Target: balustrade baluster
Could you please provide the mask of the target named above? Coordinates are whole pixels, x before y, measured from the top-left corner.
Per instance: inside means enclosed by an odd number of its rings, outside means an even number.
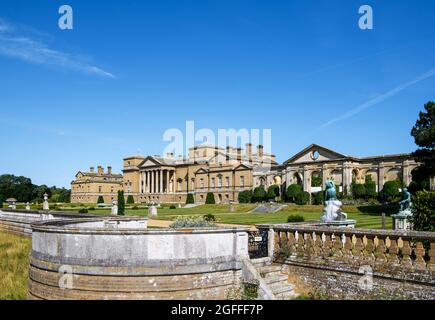
[[[390,236],[389,238],[390,242],[390,247],[389,245],[387,259],[389,266],[395,268],[398,266],[399,266],[399,256],[398,237],[394,237]]]
[[[430,257],[428,269],[432,272],[434,272],[435,270],[435,243],[433,242],[431,242],[430,245],[429,257]]]
[[[411,257],[410,257],[412,253],[412,249],[408,238],[402,238],[403,243],[402,250],[401,248],[402,257],[401,266],[406,269],[412,269],[412,262]]]
[[[413,265],[415,270],[422,271],[426,270],[426,263],[424,259],[425,254],[425,250],[422,241],[418,241],[414,250],[414,251],[416,258]]]
[[[376,246],[375,251],[376,264],[379,265],[383,265],[385,264],[387,260],[386,255],[386,249],[385,238],[381,237],[383,236],[378,236],[377,239],[378,242]]]

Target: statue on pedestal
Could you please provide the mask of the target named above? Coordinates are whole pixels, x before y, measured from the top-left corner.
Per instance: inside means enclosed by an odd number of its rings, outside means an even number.
[[[412,207],[411,195],[408,190],[407,188],[403,188],[402,193],[402,199],[399,203],[400,207],[400,211],[396,214],[392,215],[391,216],[393,220],[393,229],[396,230],[412,230],[412,224],[411,224],[409,219],[412,215],[411,207]]]
[[[112,203],[111,215],[118,215],[118,204],[116,200],[115,199]]]
[[[327,181],[326,183],[325,198],[325,202],[326,206],[323,211],[323,215],[321,217],[321,221],[324,222],[347,221],[347,214],[341,211],[342,202],[337,199],[336,191],[334,181]]]
[[[29,202],[27,202],[26,205],[25,209],[28,211],[32,210],[31,209]]]
[[[156,203],[151,203],[151,205],[148,210],[148,217],[150,218],[154,218],[158,216],[157,208],[155,204]]]
[[[44,195],[43,210],[45,211],[49,211],[48,195],[46,192]]]
[[[400,211],[399,214],[408,215],[412,215],[411,208],[412,203],[411,200],[411,195],[407,188],[403,188],[402,193],[402,199],[399,203],[400,207]]]

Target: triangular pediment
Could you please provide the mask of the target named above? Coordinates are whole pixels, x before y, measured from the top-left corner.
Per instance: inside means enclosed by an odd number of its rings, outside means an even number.
[[[239,165],[233,170],[238,171],[249,170],[252,168],[244,164],[241,164]]]
[[[285,162],[284,164],[297,163],[317,162],[324,161],[342,159],[347,157],[346,155],[342,154],[316,144],[313,144],[299,152]]]
[[[158,166],[160,166],[163,164],[153,157],[149,156],[151,157],[148,157],[141,163],[139,167],[142,168]]]
[[[206,170],[207,169],[202,168],[198,169],[195,173],[196,174],[205,174],[209,172]]]

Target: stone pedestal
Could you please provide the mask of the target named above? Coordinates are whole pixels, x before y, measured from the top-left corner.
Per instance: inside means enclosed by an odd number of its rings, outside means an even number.
[[[113,203],[111,211],[111,215],[118,215],[118,208],[117,201],[113,201]]]
[[[43,210],[45,211],[49,211],[48,195],[46,194],[44,194]]]
[[[148,217],[150,218],[154,218],[158,216],[157,208],[155,206],[151,206],[150,208],[149,206],[148,213]]]
[[[345,220],[341,221],[337,221],[325,222],[325,225],[329,227],[336,227],[351,228],[355,228],[356,222],[356,220]]]
[[[412,213],[405,211],[403,211],[391,216],[393,220],[393,230],[412,230],[412,225],[409,220],[409,219],[412,215]]]

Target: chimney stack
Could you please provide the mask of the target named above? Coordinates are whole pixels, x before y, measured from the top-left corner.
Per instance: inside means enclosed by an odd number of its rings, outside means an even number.
[[[242,160],[242,148],[237,148],[237,160],[240,161]]]
[[[110,166],[108,166],[108,174],[111,175],[112,175],[112,167]]]
[[[90,173],[94,173],[95,172],[95,168],[93,167],[94,166],[90,167]]]
[[[251,143],[247,143],[246,145],[246,149],[247,157],[250,162],[252,162],[252,145]]]
[[[98,166],[98,174],[101,175],[104,173],[104,170],[102,166]]]
[[[261,159],[263,158],[264,154],[264,147],[262,145],[258,145],[257,150],[257,156]]]
[[[226,148],[226,159],[227,161],[230,160],[230,152],[231,148],[232,147],[228,146]]]

